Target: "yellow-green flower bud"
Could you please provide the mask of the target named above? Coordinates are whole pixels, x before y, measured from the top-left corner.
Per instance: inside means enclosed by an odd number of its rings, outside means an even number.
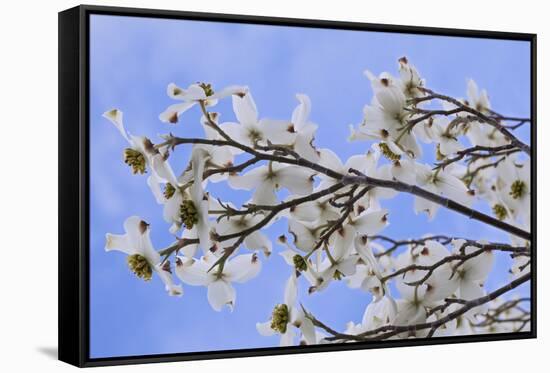
[[[492,209],[496,217],[500,220],[504,220],[507,216],[508,214],[506,208],[501,204],[495,204]]]
[[[213,95],[214,93],[213,89],[211,85],[211,84],[202,82],[204,83],[202,83],[197,84],[204,90],[206,96],[208,97]]]
[[[279,333],[284,334],[287,329],[287,325],[290,320],[289,310],[287,304],[280,304],[275,307],[273,311],[272,316],[271,328]]]
[[[198,212],[192,200],[184,200],[180,207],[180,217],[183,223],[187,229],[192,229],[194,225],[198,222]]]
[[[387,144],[383,142],[379,143],[379,146],[383,156],[390,160],[394,162],[397,161],[401,159],[401,156],[393,152]]]
[[[293,258],[293,263],[297,271],[301,272],[307,270],[307,265],[306,261],[303,256],[296,254]]]
[[[338,280],[339,281],[344,277],[343,273],[338,270],[337,269],[334,273],[333,278],[334,280]]]
[[[138,173],[143,174],[146,172],[146,161],[144,155],[140,152],[134,149],[130,148],[126,148],[124,151],[124,162],[132,168],[133,175]]]
[[[524,181],[520,180],[516,180],[512,183],[511,188],[510,195],[515,199],[521,198],[526,192],[526,185]]]
[[[151,266],[145,257],[139,254],[134,254],[127,257],[127,262],[129,267],[135,275],[145,281],[149,281],[152,277],[153,271]]]
[[[166,199],[170,199],[175,193],[176,189],[174,187],[171,183],[166,183],[165,186],[164,192],[164,196]]]

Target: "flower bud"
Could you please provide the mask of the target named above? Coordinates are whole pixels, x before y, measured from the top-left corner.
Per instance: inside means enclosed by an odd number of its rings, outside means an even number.
[[[271,328],[279,333],[284,334],[287,329],[287,325],[290,320],[289,310],[287,304],[280,304],[275,307],[273,311],[272,316]]]
[[[390,160],[395,162],[399,160],[400,160],[401,156],[393,152],[387,144],[383,142],[382,142],[378,144],[383,156]]]
[[[134,149],[130,148],[126,148],[124,151],[124,162],[132,168],[133,175],[138,173],[143,174],[146,172],[146,163],[144,155],[140,152]]]
[[[504,220],[507,216],[508,214],[506,208],[501,204],[495,204],[492,209],[496,217],[500,220]]]
[[[301,272],[307,270],[307,263],[303,256],[296,254],[293,258],[293,263],[297,271]]]
[[[153,271],[151,266],[145,257],[139,254],[134,254],[127,257],[127,261],[128,265],[131,270],[137,277],[147,281],[151,280]]]
[[[194,225],[198,222],[198,212],[192,200],[184,200],[180,207],[180,217],[183,223],[187,229],[192,229]]]
[[[165,186],[164,193],[163,193],[165,198],[168,199],[169,199],[174,195],[176,190],[172,184],[170,183],[166,183]]]
[[[520,180],[516,180],[512,183],[511,188],[510,194],[514,199],[518,199],[520,198],[525,194],[526,190],[526,186],[524,181]]]

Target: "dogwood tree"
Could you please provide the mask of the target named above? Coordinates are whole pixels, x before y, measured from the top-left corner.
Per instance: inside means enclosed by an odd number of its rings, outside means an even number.
[[[306,94],[296,94],[297,104],[291,118],[274,120],[260,117],[252,94],[246,86],[233,86],[217,91],[211,84],[199,83],[183,88],[172,83],[167,86],[167,95],[176,102],[159,115],[160,121],[175,125],[173,131],[156,140],[130,135],[124,127],[122,110],[112,108],[103,115],[113,123],[125,141],[123,157],[132,174],[144,175],[169,227],[167,234],[178,237],[170,246],[156,250],[149,236],[150,225],[138,216],[129,216],[123,224],[124,234],[106,234],[106,249],[126,253],[129,270],[145,282],[158,275],[170,296],[183,296],[185,286],[202,286],[213,311],[236,307],[236,291],[232,284],[253,281],[275,251],[287,262],[289,275],[279,304],[274,304],[272,314],[256,322],[260,335],[280,334],[280,345],[310,344],[521,331],[530,329],[529,298],[521,297],[513,290],[530,280],[531,241],[530,224],[531,216],[530,145],[515,135],[516,129],[531,122],[529,118],[506,117],[492,108],[487,92],[469,80],[465,99],[455,98],[431,90],[414,66],[404,57],[398,60],[398,75],[365,73],[373,90],[373,100],[364,107],[362,123],[352,128],[348,141],[365,141],[364,152],[343,160],[332,150],[315,146],[315,134],[324,128],[310,121],[311,102]],[[440,209],[448,209],[504,232],[508,238],[505,243],[421,232],[418,237],[389,237],[383,233],[391,217],[400,213],[386,209],[386,201],[403,192],[414,196],[414,203],[404,207],[435,220]],[[351,320],[343,331],[325,324],[302,305],[298,291],[302,284],[302,298],[321,292],[339,280],[373,295],[361,320]],[[204,136],[196,138],[178,137],[178,123],[188,110],[201,110]],[[249,192],[249,201],[241,206],[210,193],[208,184],[223,182],[227,188]],[[231,100],[235,121],[222,123],[213,109],[219,100]],[[483,283],[494,270],[510,277],[508,284],[488,292]],[[274,242],[262,231],[281,218],[289,225]],[[184,145],[192,147],[190,160],[184,164],[173,164],[171,155]],[[514,259],[511,268],[495,268],[496,256],[509,255]],[[435,155],[436,162],[426,162],[427,154]]]

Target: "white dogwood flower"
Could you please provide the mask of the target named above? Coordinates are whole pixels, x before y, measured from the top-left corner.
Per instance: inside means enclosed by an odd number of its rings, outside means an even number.
[[[419,158],[422,154],[421,149],[417,143],[414,132],[407,130],[408,121],[414,118],[410,111],[406,110],[407,104],[407,99],[399,83],[392,77],[388,74],[382,74],[380,78],[367,71],[366,74],[370,80],[375,95],[370,105],[365,106],[364,111],[364,119],[361,125],[352,134],[352,139],[379,139],[383,141],[390,140],[394,142],[405,152],[412,158]]]
[[[170,265],[168,261],[161,263],[161,258],[158,252],[154,250],[150,237],[150,230],[149,225],[138,216],[131,216],[125,220],[124,225],[125,235],[107,233],[106,240],[105,250],[110,251],[114,250],[122,252],[128,255],[127,262],[130,269],[136,276],[146,281],[152,280],[153,273],[157,273],[165,285],[165,288],[169,295],[174,296],[180,296],[184,293],[182,287],[173,283]]]
[[[262,215],[254,215],[248,214],[246,215],[240,215],[227,217],[222,219],[216,224],[214,228],[218,236],[234,234],[250,229],[263,220],[264,216]],[[244,246],[248,249],[253,250],[262,250],[266,256],[269,256],[272,250],[272,243],[270,239],[258,230],[255,231],[247,235],[243,242]],[[229,246],[235,243],[238,239],[238,237],[227,240],[223,243]]]
[[[229,178],[229,186],[235,189],[248,190],[255,190],[250,203],[260,205],[273,205],[277,203],[277,198],[276,191],[283,188],[288,189],[290,193],[303,196],[312,193],[315,172],[303,167],[284,164],[276,162],[270,162],[266,165],[260,166],[249,171],[242,175],[231,175]]]
[[[232,123],[230,122],[224,123],[219,127],[224,131],[234,140],[242,144],[253,148],[256,144],[265,145],[269,142],[275,144],[291,144],[295,138],[295,130],[292,124],[288,121],[265,119],[259,119],[257,108],[251,93],[241,96],[233,96],[233,109],[239,123]]]
[[[419,73],[415,66],[409,63],[408,59],[404,56],[398,60],[399,64],[400,84],[401,82],[402,89],[407,98],[413,98],[425,96],[425,93],[421,90],[425,85],[425,80],[421,78]]]
[[[286,282],[284,297],[284,302],[275,306],[271,318],[266,322],[256,324],[257,331],[264,336],[270,336],[276,334],[280,334],[280,346],[289,346],[294,345],[294,341],[296,336],[292,326],[298,328],[307,344],[315,344],[317,340],[315,330],[311,321],[305,315],[302,309],[296,306],[297,290],[297,279],[294,272]]]
[[[417,184],[424,189],[462,204],[468,207],[472,205],[474,198],[473,192],[467,188],[463,182],[455,176],[450,173],[447,169],[442,169],[432,170],[431,166],[420,164],[416,164],[417,180]],[[434,218],[437,211],[440,205],[421,197],[415,197],[415,211],[417,214],[421,212],[426,212],[430,220]]]
[[[480,92],[478,87],[476,83],[473,79],[469,79],[467,83],[467,97],[468,101],[467,102],[469,106],[483,113],[487,113],[490,111],[491,107],[488,96],[487,92],[485,89]]]
[[[296,97],[299,101],[299,105],[293,111],[291,122],[292,128],[289,128],[290,133],[296,133],[293,141],[293,147],[294,151],[304,158],[313,162],[317,162],[319,158],[319,154],[313,145],[313,143],[318,126],[310,121],[309,117],[311,109],[311,100],[306,94],[297,94]]]
[[[219,99],[232,95],[240,97],[246,96],[249,88],[240,86],[231,86],[215,92],[210,84],[202,83],[192,84],[185,89],[178,87],[175,83],[170,83],[167,88],[167,95],[174,100],[182,101],[183,102],[171,105],[163,112],[159,116],[160,121],[174,124],[178,122],[180,115],[195,105],[200,102],[204,102],[206,106],[212,106],[216,104]]]
[[[177,256],[176,261],[175,272],[182,282],[192,286],[203,286],[207,287],[207,298],[212,308],[217,311],[221,311],[224,306],[228,306],[231,310],[235,307],[236,293],[232,283],[244,283],[257,276],[261,268],[261,262],[256,253],[238,255],[226,261],[221,274],[218,270],[218,266],[212,269],[211,268],[219,258],[208,252],[198,260],[193,258]]]
[[[456,294],[459,299],[468,300],[476,299],[485,295],[483,284],[492,269],[494,261],[494,255],[492,251],[488,250],[466,261],[456,269],[455,273],[451,281],[457,282],[457,289]],[[477,246],[467,245],[465,240],[464,239],[453,240],[452,244],[454,248],[453,254],[458,254],[462,253],[465,255],[471,254],[480,250]],[[465,316],[472,320],[474,315],[478,313],[484,313],[489,308],[486,304],[468,311]]]

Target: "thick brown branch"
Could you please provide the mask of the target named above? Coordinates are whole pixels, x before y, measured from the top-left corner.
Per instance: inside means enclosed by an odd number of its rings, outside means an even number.
[[[321,327],[333,336],[325,339],[331,341],[341,340],[346,341],[355,341],[359,342],[377,340],[382,340],[404,333],[414,333],[418,331],[429,329],[436,329],[449,322],[461,316],[472,309],[487,303],[527,282],[531,280],[531,273],[527,273],[516,279],[504,286],[482,297],[467,301],[464,301],[463,306],[441,318],[431,322],[422,323],[411,325],[387,325],[361,333],[354,335],[336,332],[318,320],[309,313],[306,314],[316,326]]]
[[[350,169],[350,172],[355,173],[355,177],[351,175],[343,177],[342,181],[347,184],[363,184],[377,187],[388,188],[398,191],[405,192],[425,199],[467,216],[472,219],[477,220],[510,233],[527,240],[531,240],[531,235],[530,233],[512,225],[494,218],[488,215],[463,205],[454,201],[431,192],[414,185],[410,185],[397,180],[385,180],[373,178],[360,173],[356,170]]]

